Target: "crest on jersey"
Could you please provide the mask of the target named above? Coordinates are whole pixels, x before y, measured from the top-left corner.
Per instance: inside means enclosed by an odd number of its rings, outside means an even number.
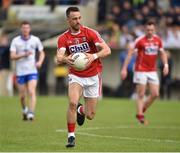
[[[74,41],[75,44],[79,44],[79,39],[77,38],[75,38]]]
[[[83,42],[85,43],[82,43],[74,45],[69,46],[69,51],[72,53],[85,52],[91,51],[90,50],[90,48],[88,43],[87,42]]]
[[[85,42],[86,41],[86,37],[82,37],[83,42]]]

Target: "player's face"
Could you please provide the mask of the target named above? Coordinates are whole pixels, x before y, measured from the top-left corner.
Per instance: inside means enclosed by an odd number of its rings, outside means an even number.
[[[21,27],[21,29],[22,35],[26,37],[30,35],[31,28],[29,24],[23,24]]]
[[[68,16],[67,21],[70,27],[73,31],[79,31],[80,27],[81,23],[80,25],[81,17],[80,12],[70,12],[69,17]]]
[[[146,32],[148,37],[152,37],[155,32],[155,26],[153,25],[147,25],[146,28]]]

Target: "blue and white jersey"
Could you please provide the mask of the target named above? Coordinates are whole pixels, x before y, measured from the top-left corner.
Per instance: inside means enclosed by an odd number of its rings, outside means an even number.
[[[24,52],[29,51],[30,51],[33,53],[27,57],[21,58],[17,60],[16,61],[16,75],[19,76],[30,74],[32,74],[37,73],[37,69],[35,65],[36,61],[35,56],[36,51],[43,51],[43,46],[39,38],[35,36],[31,35],[30,34],[30,38],[25,40],[22,36],[18,36],[13,39],[10,48],[10,52],[16,52],[16,54],[24,54]]]

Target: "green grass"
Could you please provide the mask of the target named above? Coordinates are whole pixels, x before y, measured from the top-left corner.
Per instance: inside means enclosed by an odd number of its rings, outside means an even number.
[[[34,151],[53,152],[57,151],[60,152],[72,151],[79,152],[122,152],[127,151],[132,152],[136,151],[141,152],[153,151],[154,152],[173,152],[180,151],[180,103],[177,101],[156,101],[148,111],[146,117],[150,124],[147,126],[140,125],[135,119],[135,102],[125,99],[121,99],[105,98],[99,102],[95,119],[91,121],[87,121],[82,127],[77,127],[76,136],[76,147],[69,149],[65,148],[66,140],[67,142],[66,121],[67,97],[38,97],[38,101],[36,111],[36,118],[34,122],[25,122],[21,120],[21,110],[19,101],[17,97],[10,98],[4,97],[0,97],[0,152],[4,151],[8,152],[12,151],[23,152],[29,151],[30,152]]]

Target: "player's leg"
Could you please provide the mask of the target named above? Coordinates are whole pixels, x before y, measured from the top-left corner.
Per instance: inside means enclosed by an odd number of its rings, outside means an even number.
[[[159,85],[157,84],[149,83],[150,95],[149,95],[144,103],[143,110],[144,113],[150,106],[159,95]]]
[[[96,113],[96,109],[97,105],[98,97],[101,95],[102,81],[101,75],[96,75],[96,76],[89,78],[88,82],[90,83],[85,87],[83,95],[84,95],[85,102],[84,113],[87,119],[92,120],[94,117]]]
[[[85,97],[85,107],[83,108],[85,108],[84,112],[87,119],[92,120],[94,117],[96,113],[96,110],[98,98],[91,98]]]
[[[143,110],[144,102],[144,98],[146,89],[147,79],[146,73],[142,72],[135,72],[134,75],[133,82],[136,83],[136,89],[137,95],[136,104],[136,108],[137,112],[136,117],[140,123],[144,124],[148,123],[147,122],[144,117]]]
[[[75,130],[76,121],[77,115],[76,117],[77,111],[77,106],[79,101],[82,94],[83,88],[81,85],[76,82],[71,82],[69,83],[68,92],[69,100],[69,104],[67,112],[67,119],[68,135],[68,145],[67,143],[66,147],[74,147],[75,145],[75,132],[74,134]]]
[[[144,104],[143,111],[144,113],[148,108],[159,95],[159,81],[158,76],[156,72],[150,72],[146,75],[148,75],[148,81],[147,79],[148,83],[150,92],[150,94],[147,98]]]
[[[27,84],[28,85],[28,89],[29,101],[29,109],[28,116],[27,116],[29,120],[33,120],[34,119],[34,115],[36,104],[36,94],[37,80],[35,79],[31,79],[33,80],[29,80]]]
[[[20,76],[22,77],[17,77],[17,85],[19,93],[19,96],[21,104],[22,110],[23,120],[27,120],[27,118],[28,108],[26,103],[26,99],[27,85],[25,81],[25,76]]]
[[[146,122],[143,111],[144,102],[144,98],[146,89],[146,85],[141,84],[137,84],[136,86],[137,94],[136,106],[137,112],[136,117],[140,123],[145,124],[147,124],[147,120]]]

